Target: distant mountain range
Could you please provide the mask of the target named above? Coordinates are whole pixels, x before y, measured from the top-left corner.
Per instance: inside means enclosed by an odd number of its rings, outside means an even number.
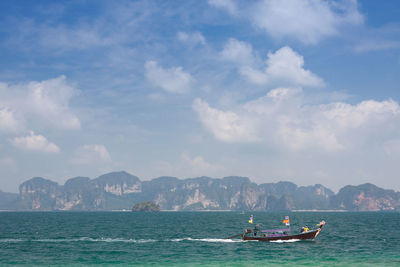
[[[357,186],[344,186],[337,194],[322,185],[318,184],[311,186],[299,186],[290,182],[284,182],[257,184],[250,181],[249,178],[232,176],[219,179],[204,177],[181,179],[173,177],[161,177],[148,181],[142,181],[137,177],[125,172],[112,172],[93,179],[86,177],[77,177],[67,180],[64,185],[39,177],[33,178],[19,185],[19,194],[7,193],[0,191],[0,210],[40,210],[45,211],[56,210],[131,210],[134,204],[143,201],[152,201],[159,205],[162,210],[190,211],[199,210],[243,210],[266,211],[289,210],[338,210],[361,211],[400,211],[400,192],[380,188],[372,184],[364,184]]]

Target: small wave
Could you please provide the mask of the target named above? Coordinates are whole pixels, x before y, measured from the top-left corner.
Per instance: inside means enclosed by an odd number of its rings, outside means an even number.
[[[240,239],[226,239],[208,238],[201,238],[199,239],[187,237],[188,238],[182,238],[174,239],[170,240],[174,242],[189,241],[194,241],[207,242],[211,242],[215,243],[216,242],[229,243],[244,242]]]
[[[54,243],[58,243],[79,242],[114,242],[133,243],[142,243],[155,242],[158,240],[148,239],[137,239],[139,240],[134,239],[112,238],[101,238],[95,239],[97,238],[83,237],[79,237],[81,238],[61,239],[63,238],[57,239],[0,239],[1,244],[2,243],[7,243],[28,242],[33,242]]]
[[[280,243],[290,243],[300,241],[300,239],[293,239],[289,240],[279,240],[271,241],[269,242]]]
[[[3,243],[14,243],[21,242],[25,242],[28,240],[24,239],[0,239],[0,242]]]
[[[140,240],[133,239],[113,238],[101,238],[95,239],[97,238],[84,237],[80,237],[82,238],[64,239],[43,239],[31,240],[34,242],[57,242],[55,243],[64,242],[114,242],[133,243],[142,243],[155,242],[158,240],[148,239],[138,239]]]

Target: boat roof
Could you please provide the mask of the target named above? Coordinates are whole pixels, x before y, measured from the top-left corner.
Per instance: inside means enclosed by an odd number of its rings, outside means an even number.
[[[262,230],[260,231],[265,233],[268,232],[279,232],[290,231],[290,228],[287,228],[283,229],[272,229]]]

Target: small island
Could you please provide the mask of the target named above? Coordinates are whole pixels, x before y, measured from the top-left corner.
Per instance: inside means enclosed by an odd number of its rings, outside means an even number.
[[[135,212],[151,212],[160,211],[160,206],[157,204],[153,202],[145,201],[147,202],[143,202],[137,203],[133,206],[132,211]]]

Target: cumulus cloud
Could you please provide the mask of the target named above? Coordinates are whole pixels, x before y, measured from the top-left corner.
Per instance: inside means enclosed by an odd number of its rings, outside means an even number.
[[[191,157],[188,153],[182,153],[180,159],[173,163],[165,161],[160,161],[155,164],[155,168],[162,176],[167,174],[175,176],[187,177],[202,176],[206,175],[210,176],[219,175],[226,169],[224,167],[218,164],[208,162],[204,157],[199,155]]]
[[[183,42],[186,43],[191,46],[195,46],[199,44],[204,45],[206,44],[206,41],[203,35],[199,32],[188,33],[182,32],[178,32],[178,39]]]
[[[145,64],[146,78],[155,86],[159,87],[165,91],[171,93],[175,93],[180,94],[188,92],[190,90],[190,86],[193,81],[193,79],[190,74],[183,71],[182,67],[174,67],[167,69],[165,69],[160,66],[154,61],[148,61]]]
[[[208,0],[208,3],[213,6],[220,8],[226,9],[229,13],[233,15],[237,14],[237,7],[235,2],[231,0]]]
[[[256,84],[283,84],[299,86],[321,87],[325,84],[322,79],[308,70],[304,69],[304,58],[287,46],[281,48],[274,53],[268,53],[268,57],[266,61],[260,65],[261,60],[254,52],[250,44],[233,39],[230,39],[225,46],[221,54],[224,59],[229,60],[238,64],[239,72],[250,81]]]
[[[209,162],[208,162],[201,156],[189,157],[191,156],[183,152],[182,157],[182,164],[188,168],[189,168],[199,175],[199,174],[204,173],[213,173],[221,169],[222,167],[218,165],[213,164]]]
[[[207,129],[212,132],[215,137],[219,140],[226,142],[253,142],[259,139],[258,138],[253,128],[254,128],[250,119],[244,116],[242,117],[238,115],[232,111],[224,111],[213,108],[208,105],[208,103],[200,99],[196,99],[193,103],[193,108],[197,113],[200,120]]]
[[[251,44],[231,38],[230,38],[226,44],[225,45],[221,53],[222,57],[226,60],[228,60],[236,63],[240,65],[244,65],[253,66],[257,60],[255,55],[254,57],[253,52],[254,54]]]
[[[305,150],[310,148],[327,151],[336,151],[344,149],[344,145],[338,141],[337,137],[334,130],[319,124],[319,121],[311,119],[310,121],[304,120],[287,116],[283,116],[278,120],[276,122],[277,130],[274,134],[278,137],[276,139],[281,141],[284,147],[291,150]]]
[[[43,135],[37,135],[32,131],[30,131],[30,135],[27,136],[17,137],[11,140],[11,143],[15,146],[23,150],[27,150],[43,152],[48,153],[55,153],[60,152],[60,150],[58,146],[53,143],[49,142]]]
[[[290,150],[296,150],[315,149],[323,151],[338,151],[350,148],[376,139],[377,134],[376,130],[387,124],[398,125],[400,118],[400,107],[398,103],[392,100],[379,101],[371,100],[363,101],[354,105],[342,102],[334,102],[326,104],[311,103],[305,97],[301,88],[278,88],[270,91],[264,96],[236,106],[233,111],[225,111],[210,107],[204,100],[196,99],[192,106],[196,111],[203,126],[219,140],[225,142],[241,142],[251,140],[256,142],[279,147],[283,147]],[[400,128],[388,129],[388,134],[395,134]]]
[[[110,155],[108,151],[104,145],[98,144],[91,144],[89,145],[85,145],[81,147],[76,150],[75,155],[71,160],[71,163],[79,165],[86,165],[96,163],[104,163],[111,162],[112,160]]]
[[[320,0],[260,0],[239,8],[235,1],[208,1],[212,5],[226,10],[231,14],[250,20],[255,27],[264,30],[267,34],[276,39],[288,38],[295,39],[306,44],[315,44],[326,37],[338,35],[342,27],[352,25],[358,25],[363,24],[364,19],[362,14],[358,10],[358,6],[356,0],[346,0],[337,2]]]
[[[13,113],[6,108],[1,109],[0,107],[0,132],[12,132],[16,131],[18,127],[18,123]]]
[[[398,116],[400,112],[399,104],[393,100],[379,101],[371,100],[363,101],[356,105],[352,105],[345,103],[340,102],[320,106],[324,116],[331,121],[335,122],[338,127],[346,129],[351,128],[355,128],[375,120],[384,120],[389,115]]]
[[[323,85],[322,79],[318,77],[310,71],[304,69],[304,58],[289,47],[285,46],[278,50],[274,53],[268,53],[268,58],[266,62],[267,66],[265,70],[266,79],[288,81],[291,83],[302,86],[309,86],[318,87]]]
[[[40,82],[32,81],[33,82],[10,85],[4,83],[0,84],[0,128],[16,129],[25,127],[28,120],[45,124],[63,129],[80,129],[80,120],[71,109],[69,105],[70,100],[78,91],[66,82],[66,76],[62,76]]]

